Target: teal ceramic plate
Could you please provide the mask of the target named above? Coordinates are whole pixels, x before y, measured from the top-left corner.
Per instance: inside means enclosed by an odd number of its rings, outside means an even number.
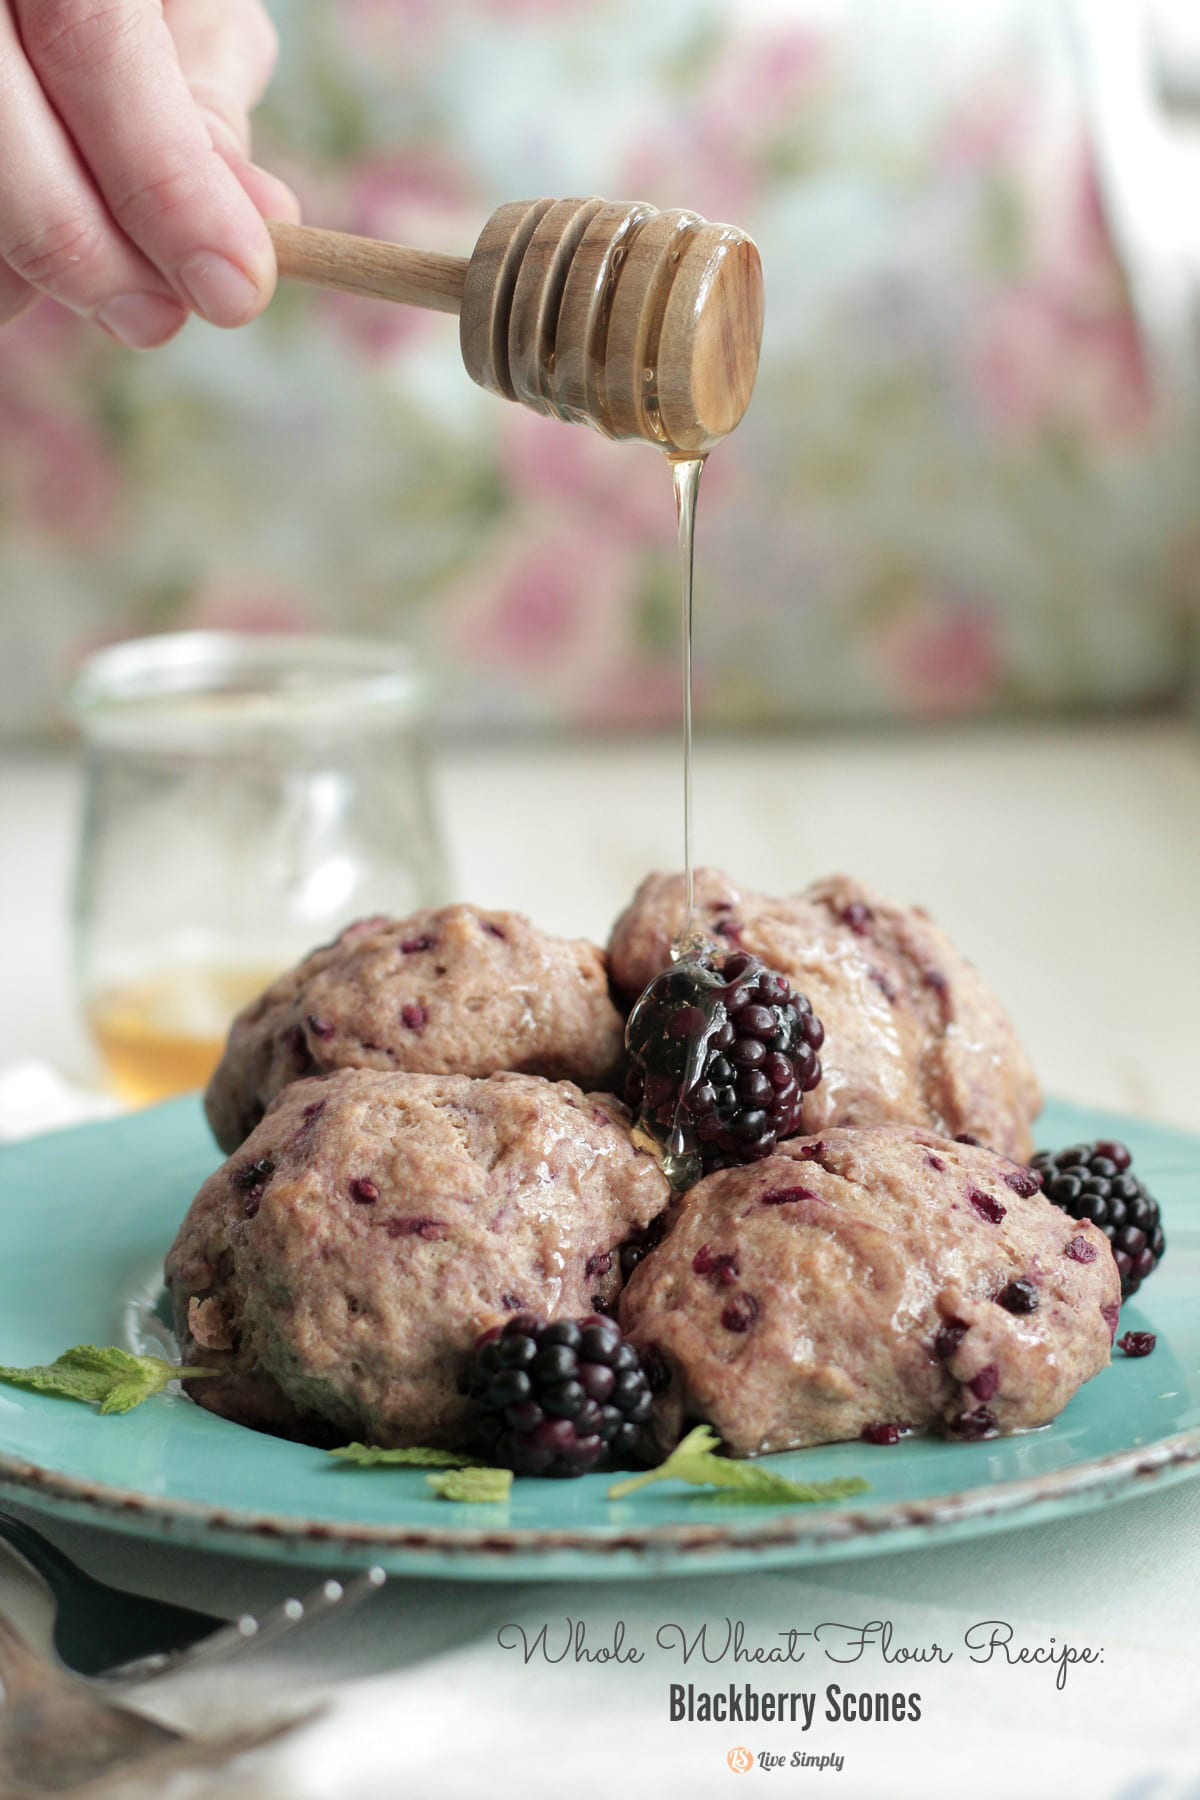
[[[596,1474],[573,1482],[518,1481],[507,1507],[454,1505],[434,1498],[419,1470],[350,1470],[314,1450],[251,1432],[210,1415],[179,1394],[163,1396],[122,1417],[101,1417],[88,1406],[0,1386],[0,1490],[38,1509],[130,1533],[257,1556],[346,1564],[378,1562],[393,1570],[458,1578],[628,1576],[794,1563],[921,1544],[1060,1516],[1183,1479],[1200,1470],[1200,1138],[1131,1120],[1054,1104],[1038,1129],[1043,1144],[1116,1134],[1130,1143],[1140,1170],[1163,1203],[1169,1250],[1162,1267],[1123,1314],[1122,1327],[1156,1331],[1157,1352],[1142,1361],[1122,1357],[1078,1395],[1054,1425],[1040,1432],[978,1445],[914,1439],[889,1448],[847,1443],[773,1458],[783,1472],[814,1479],[853,1474],[867,1478],[870,1493],[835,1507],[733,1508],[675,1484],[658,1484],[619,1504],[605,1499],[610,1479]],[[119,1120],[69,1131],[0,1150],[0,1364],[47,1362],[74,1343],[132,1343],[140,1306],[157,1283],[163,1254],[195,1189],[217,1161],[196,1101],[190,1099]]]

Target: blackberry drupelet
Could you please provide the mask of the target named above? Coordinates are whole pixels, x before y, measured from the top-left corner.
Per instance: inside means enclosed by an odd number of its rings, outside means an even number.
[[[651,1389],[638,1356],[613,1320],[600,1315],[548,1323],[532,1315],[520,1314],[481,1335],[463,1384],[466,1393],[475,1401],[480,1438],[494,1460],[524,1476],[574,1477],[600,1465],[618,1465],[632,1459],[651,1408]]]
[[[683,1188],[711,1170],[753,1162],[771,1154],[779,1141],[800,1130],[803,1094],[815,1088],[821,1080],[820,1050],[825,1033],[807,998],[791,988],[788,979],[742,951],[723,956],[713,951],[682,961],[655,979],[636,1003],[627,1025],[626,1044],[631,1063],[626,1096],[640,1127],[664,1152],[664,1167],[674,1186]]]
[[[1038,1152],[1031,1166],[1042,1174],[1044,1195],[1073,1218],[1096,1223],[1109,1239],[1121,1278],[1123,1300],[1133,1295],[1163,1259],[1165,1244],[1158,1203],[1131,1172],[1131,1153],[1124,1145],[1107,1139],[1091,1143],[1077,1144],[1057,1153]]]

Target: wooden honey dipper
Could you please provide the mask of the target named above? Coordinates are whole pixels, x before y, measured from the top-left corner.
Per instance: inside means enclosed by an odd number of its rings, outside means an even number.
[[[460,344],[468,374],[484,388],[566,421],[590,423],[611,437],[646,439],[676,457],[702,457],[739,423],[749,402],[758,364],[763,314],[762,270],[757,247],[743,232],[684,211],[660,211],[643,203],[542,199],[503,204],[487,222],[469,258],[444,255],[318,229],[278,223],[271,226],[281,277],[460,315]]]

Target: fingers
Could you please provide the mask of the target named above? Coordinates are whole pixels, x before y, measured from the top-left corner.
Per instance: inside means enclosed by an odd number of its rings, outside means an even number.
[[[163,343],[182,326],[187,312],[166,281],[118,230],[26,59],[8,7],[0,3],[0,321],[16,315],[38,289],[102,323],[110,333],[136,349]]]
[[[250,138],[249,115],[265,91],[277,58],[278,40],[273,24],[257,0],[165,0],[165,16],[187,86],[209,125],[216,124],[223,139],[245,160],[249,157]]]
[[[13,0],[26,55],[88,169],[119,230],[178,294],[214,325],[235,326],[255,317],[271,297],[275,280],[274,255],[261,215],[223,158],[214,151],[208,129],[190,93],[158,0]],[[84,255],[99,254],[89,237],[80,242]]]
[[[301,205],[294,192],[274,175],[256,165],[226,154],[226,160],[235,176],[263,218],[268,220],[299,223],[301,219]]]
[[[153,0],[117,5],[96,0],[19,0],[19,16],[34,56],[56,74],[34,71],[13,26],[10,6],[0,0],[0,325],[18,314],[42,289],[99,321],[113,335],[139,349],[165,342],[187,317],[179,295],[221,324],[252,316],[270,295],[274,262],[249,211],[275,219],[298,219],[300,205],[285,184],[248,161],[249,113],[268,82],[277,50],[274,28],[256,0],[164,0],[171,37],[164,39]],[[183,130],[163,130],[161,93],[158,114],[126,132],[124,143],[152,142],[159,159],[155,176],[139,153],[140,173],[126,181],[126,207],[109,206],[42,88],[52,89],[61,114],[73,122],[83,116],[69,97],[82,86],[85,68],[92,88],[108,83],[108,104],[83,109],[102,123],[79,127],[86,157],[89,129],[102,130],[113,109],[131,107],[124,72],[128,63],[136,82],[163,75],[186,95],[172,122]],[[201,305],[183,277],[184,217],[129,226],[151,254],[143,255],[114,219],[114,211],[133,211],[140,196],[151,215],[154,181],[163,210],[200,217],[200,287],[216,280],[216,294]],[[247,275],[253,295],[243,310],[245,288],[230,284],[219,264],[206,264],[226,249],[218,232],[202,229],[222,206],[233,213],[234,282]],[[181,143],[199,169],[190,186],[180,169]],[[115,184],[121,173],[112,154],[103,179]]]
[[[300,204],[286,183],[250,162],[250,113],[265,91],[275,64],[279,41],[273,25],[257,0],[166,0],[165,12],[186,84],[207,125],[211,141],[264,219],[299,221]]]

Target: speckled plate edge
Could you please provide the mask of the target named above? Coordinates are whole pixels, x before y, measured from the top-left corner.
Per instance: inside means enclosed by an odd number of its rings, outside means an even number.
[[[0,1456],[0,1492],[63,1518],[236,1554],[320,1563],[380,1564],[396,1573],[453,1575],[467,1558],[472,1578],[583,1577],[659,1573],[664,1566],[698,1573],[817,1559],[824,1553],[844,1557],[918,1546],[1082,1511],[1200,1475],[1200,1429],[1043,1476],[979,1487],[934,1499],[861,1509],[815,1510],[722,1525],[644,1525],[572,1531],[449,1528],[416,1531],[297,1519],[145,1495],[50,1472],[20,1459]]]

